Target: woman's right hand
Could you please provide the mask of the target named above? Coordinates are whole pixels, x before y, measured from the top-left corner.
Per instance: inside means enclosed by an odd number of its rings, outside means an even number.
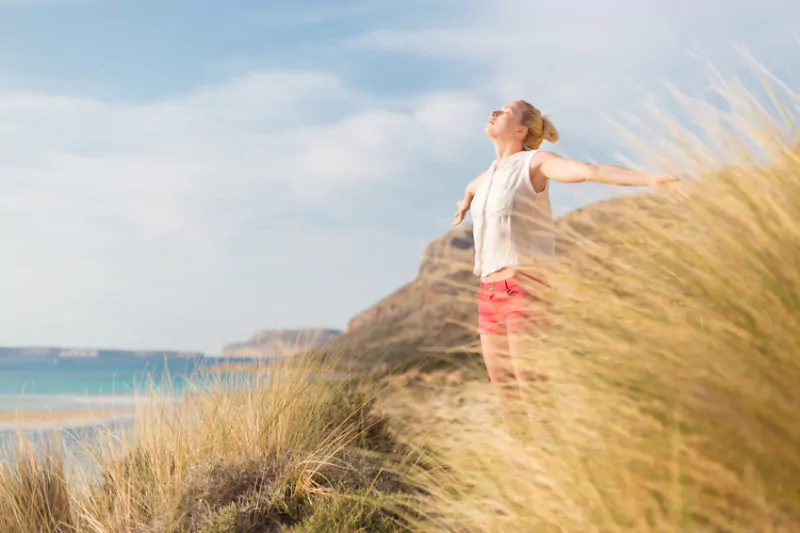
[[[456,203],[457,211],[454,218],[452,225],[457,226],[462,222],[465,216],[468,209],[465,202],[463,200]]]

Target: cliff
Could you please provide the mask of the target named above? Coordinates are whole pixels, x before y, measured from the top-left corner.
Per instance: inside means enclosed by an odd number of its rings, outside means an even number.
[[[223,351],[223,356],[229,358],[275,358],[295,355],[323,345],[338,336],[341,332],[334,329],[288,329],[286,330],[259,330],[248,341],[226,345]]]
[[[346,351],[348,364],[352,367],[400,371],[419,364],[430,368],[444,366],[454,358],[473,357],[477,348],[477,312],[474,295],[478,285],[478,278],[471,273],[474,254],[474,244],[471,226],[462,226],[451,230],[428,245],[424,251],[417,277],[412,281],[349,320],[346,332],[326,345],[328,349]]]
[[[418,275],[415,279],[352,318],[345,333],[328,343],[327,348],[346,352],[346,364],[353,369],[369,369],[379,372],[401,372],[416,367],[428,370],[451,367],[462,367],[467,363],[480,361],[476,292],[479,285],[479,278],[473,274],[474,244],[471,225],[462,225],[430,243],[424,251]],[[605,228],[615,225],[628,206],[641,205],[637,195],[598,202],[571,212],[555,221],[557,255],[567,259],[577,252],[575,235],[599,242],[604,240]]]

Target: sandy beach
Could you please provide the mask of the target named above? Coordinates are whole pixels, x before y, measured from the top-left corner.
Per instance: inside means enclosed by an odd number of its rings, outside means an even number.
[[[134,412],[133,407],[124,407],[120,408],[89,408],[85,409],[47,410],[0,411],[0,429],[33,428],[47,428],[85,426],[107,421],[118,418],[132,416]]]

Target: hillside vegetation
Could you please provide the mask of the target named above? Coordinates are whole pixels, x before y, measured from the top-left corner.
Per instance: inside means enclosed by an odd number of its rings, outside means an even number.
[[[566,217],[558,226],[564,253],[552,273],[555,326],[530,335],[521,366],[539,379],[513,388],[513,415],[507,425],[499,422],[498,398],[483,376],[461,383],[400,379],[332,379],[351,351],[290,358],[245,374],[237,381],[198,382],[184,402],[142,404],[129,441],[108,435],[92,453],[86,480],[71,476],[57,448],[39,455],[23,440],[16,454],[0,468],[0,531],[118,532],[407,531],[498,532],[800,532],[800,387],[800,155],[797,149],[800,97],[762,72],[766,97],[759,100],[736,85],[718,79],[725,110],[699,104],[709,119],[706,141],[668,121],[661,141],[642,138],[671,169],[679,166],[698,180],[677,191],[661,191],[616,201]],[[444,257],[439,271],[454,283],[415,282],[352,323],[347,346],[364,349],[362,362],[412,366],[423,361],[423,348],[434,345],[468,353],[470,335],[450,338],[444,325],[460,315],[469,333],[473,295],[462,267]]]

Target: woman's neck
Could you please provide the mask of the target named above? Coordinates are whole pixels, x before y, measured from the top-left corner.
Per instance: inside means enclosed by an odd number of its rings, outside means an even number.
[[[495,141],[495,148],[498,162],[509,156],[524,150],[523,145],[519,142],[511,142]]]

